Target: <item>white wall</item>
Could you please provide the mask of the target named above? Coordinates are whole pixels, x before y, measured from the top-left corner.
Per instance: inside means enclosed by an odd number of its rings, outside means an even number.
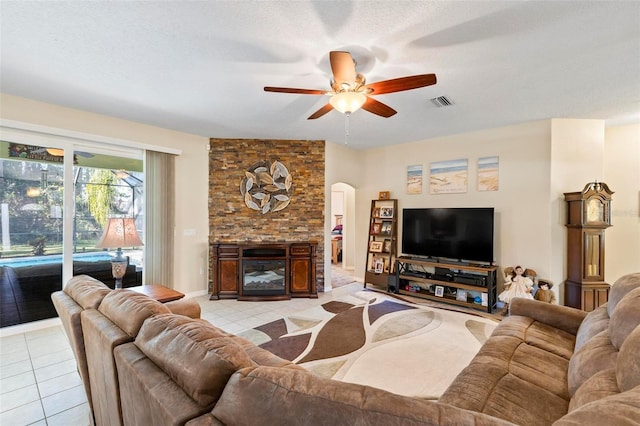
[[[550,162],[551,166],[550,199],[550,223],[549,230],[551,238],[551,262],[550,269],[552,276],[560,278],[552,280],[556,285],[566,279],[567,250],[566,209],[564,198],[564,193],[581,191],[588,182],[603,181],[604,169],[604,121],[598,120],[552,119],[551,124],[551,155]],[[557,293],[559,303],[564,305],[564,288],[562,284],[554,289]]]
[[[336,184],[332,186],[331,199],[331,228],[333,229],[336,225],[336,216],[344,216],[344,190],[340,186],[343,184]]]
[[[640,124],[606,128],[605,134],[606,138],[604,160],[604,181],[614,193],[612,197],[612,226],[605,231],[605,277],[608,282],[613,284],[617,278],[632,272],[640,272]]]
[[[4,94],[0,94],[0,112],[3,119],[12,120],[131,141],[141,143],[180,149],[183,153],[176,158],[176,228],[174,254],[174,289],[185,293],[204,292],[207,287],[208,215],[208,138],[169,130],[96,114],[61,107]]]

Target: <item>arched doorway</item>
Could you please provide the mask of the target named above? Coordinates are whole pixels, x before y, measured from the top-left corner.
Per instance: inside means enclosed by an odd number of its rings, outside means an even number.
[[[331,185],[331,211],[330,216],[331,248],[331,262],[332,268],[338,268],[343,270],[347,273],[353,274],[355,267],[355,188],[348,184],[340,182]]]

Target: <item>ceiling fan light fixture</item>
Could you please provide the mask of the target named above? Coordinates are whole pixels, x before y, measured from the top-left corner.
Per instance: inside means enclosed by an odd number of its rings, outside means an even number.
[[[366,96],[362,93],[358,92],[352,92],[346,91],[344,92],[340,92],[335,94],[331,97],[329,102],[333,108],[342,113],[347,114],[353,113],[363,106],[366,100]]]

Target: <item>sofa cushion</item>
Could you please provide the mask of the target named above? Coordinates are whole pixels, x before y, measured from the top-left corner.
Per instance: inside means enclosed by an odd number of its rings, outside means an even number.
[[[595,374],[588,379],[580,386],[571,399],[569,406],[569,412],[570,412],[588,403],[610,396],[615,395],[620,393],[617,383],[615,369],[606,369]]]
[[[351,383],[339,382],[296,369],[261,366],[239,370],[232,376],[219,401],[214,407],[211,416],[206,416],[205,422],[189,421],[188,425],[215,424],[216,420],[224,424],[242,425],[386,425],[514,425],[485,415],[426,400],[393,394],[380,389]]]
[[[618,355],[618,359],[616,371],[616,375],[618,386],[621,391],[626,391],[640,386],[640,326],[637,326],[629,335],[623,344]]]
[[[97,309],[104,298],[111,290],[103,283],[96,279],[86,275],[78,275],[71,278],[67,283],[63,290],[68,295],[79,305],[84,309]]]
[[[589,378],[600,371],[616,367],[616,363],[618,350],[612,345],[608,329],[598,334],[585,343],[586,344],[575,353],[569,362],[568,375],[568,383],[569,393],[572,397],[578,388]]]
[[[480,412],[520,424],[535,425],[550,424],[567,412],[569,402],[566,373],[569,361],[563,357],[535,346],[529,345],[519,338],[511,336],[496,336],[495,332],[483,346],[471,362],[456,378],[439,399],[439,402],[453,405],[460,408]],[[497,328],[503,328],[501,323]]]
[[[572,356],[575,343],[575,336],[570,333],[532,319],[528,317],[518,316],[511,316],[500,323],[491,336],[509,336],[514,337],[532,346],[537,347],[562,357],[568,360]]]
[[[618,303],[627,293],[636,288],[640,287],[640,272],[626,275],[615,281],[610,290],[608,300],[608,308],[609,316],[611,316]]]
[[[130,336],[135,337],[138,333],[145,319],[155,314],[161,314],[170,313],[169,309],[161,303],[142,294],[134,291],[121,289],[111,291],[103,300],[98,309],[103,314]]]
[[[234,340],[233,336],[202,321],[195,321],[179,315],[168,314],[150,317],[144,323],[135,341],[136,346],[150,359],[169,376],[189,395],[201,406],[209,406],[217,401],[231,375],[239,369],[256,365],[239,345]]]
[[[572,426],[595,425],[638,425],[638,419],[640,419],[640,386],[631,390],[594,401],[584,405],[568,414],[553,424],[553,426]]]
[[[627,337],[640,323],[640,287],[629,292],[618,304],[616,308],[611,315],[609,326],[609,335],[614,346],[619,349]]]
[[[574,350],[574,352],[578,351],[590,339],[604,330],[608,328],[609,320],[608,303],[607,303],[589,312],[580,326],[576,335],[576,340]]]

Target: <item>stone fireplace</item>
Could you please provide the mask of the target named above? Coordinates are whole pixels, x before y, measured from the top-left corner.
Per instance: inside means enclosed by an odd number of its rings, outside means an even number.
[[[209,164],[209,290],[212,299],[226,297],[263,297],[258,295],[244,296],[244,263],[237,263],[245,258],[244,253],[235,252],[232,256],[224,250],[241,247],[284,244],[290,249],[285,269],[285,295],[272,295],[267,297],[306,297],[324,289],[324,258],[325,163],[325,141],[311,140],[227,139],[211,138],[210,143]],[[286,166],[293,180],[290,202],[284,209],[265,213],[248,208],[238,186],[247,177],[246,172],[252,165],[264,161],[271,163],[280,162]],[[303,280],[288,282],[297,272],[307,271],[298,257],[311,254],[293,254],[294,250],[301,250],[306,253],[313,251],[313,284],[302,286]],[[262,264],[249,262],[250,272],[259,276],[259,268],[272,269],[273,276],[279,268],[273,263]],[[246,288],[249,293],[263,291],[256,288]],[[232,274],[236,277],[233,282],[228,279]],[[245,260],[252,258],[248,252]]]

